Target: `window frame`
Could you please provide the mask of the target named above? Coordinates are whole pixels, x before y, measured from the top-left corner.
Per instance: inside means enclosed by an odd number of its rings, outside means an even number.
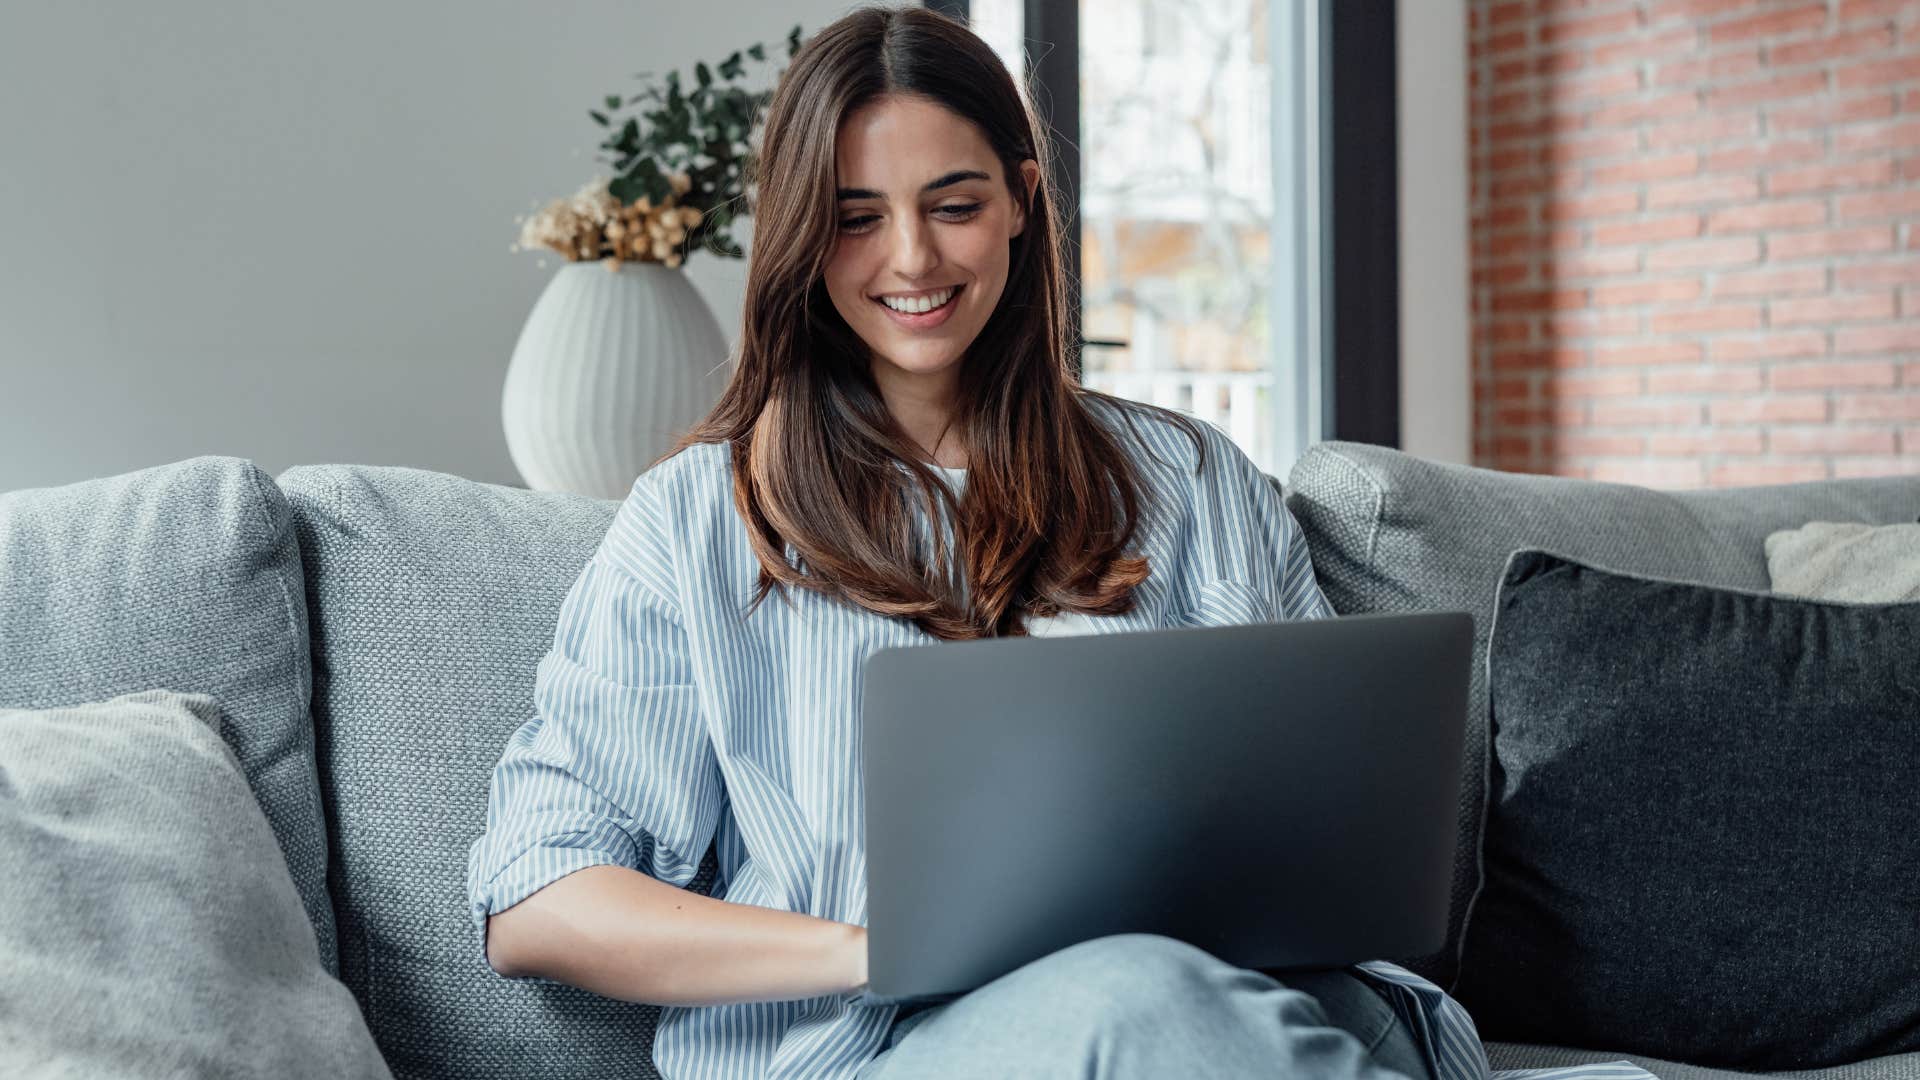
[[[1304,209],[1275,223],[1300,255],[1288,265],[1276,265],[1273,305],[1276,344],[1284,331],[1291,344],[1274,352],[1307,357],[1303,365],[1276,360],[1276,386],[1294,390],[1298,408],[1276,419],[1276,452],[1289,462],[1314,441],[1340,439],[1398,448],[1401,442],[1399,190],[1397,63],[1378,63],[1397,56],[1396,0],[1269,0],[1272,56],[1315,48],[1308,78],[1314,85],[1275,79],[1275,116],[1279,118],[1275,142],[1276,201]],[[1081,337],[1080,181],[1079,0],[1024,0],[1023,39],[1031,84],[1051,138],[1064,221],[1063,269],[1067,276],[1069,340],[1079,344],[1070,358],[1074,379],[1082,378],[1080,348],[1092,343]],[[970,24],[970,0],[924,0],[925,6]]]

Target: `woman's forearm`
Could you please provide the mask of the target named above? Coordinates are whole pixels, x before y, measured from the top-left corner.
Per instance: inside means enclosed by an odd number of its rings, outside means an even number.
[[[644,1003],[693,1006],[806,998],[853,990],[866,984],[866,928],[803,914],[729,902],[687,891],[623,866],[595,865],[569,874],[488,919],[488,961],[503,975],[545,977],[617,999]]]

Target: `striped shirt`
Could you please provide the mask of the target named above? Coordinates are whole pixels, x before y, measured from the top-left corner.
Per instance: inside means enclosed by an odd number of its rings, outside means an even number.
[[[717,853],[716,898],[865,926],[867,905],[858,732],[863,660],[880,647],[941,642],[915,625],[806,590],[776,591],[746,617],[759,567],[731,499],[731,453],[722,444],[696,444],[655,465],[636,480],[607,533],[562,601],[553,643],[536,670],[535,713],[510,736],[490,780],[486,830],[469,849],[468,891],[475,946],[485,956],[486,919],[569,873],[601,863],[627,866],[679,887],[689,884],[710,844]],[[1186,434],[1165,417],[1135,415],[1131,428],[1111,403],[1089,397],[1087,407],[1119,436],[1163,512],[1142,522],[1133,550],[1148,556],[1151,572],[1135,592],[1135,610],[1116,616],[1064,615],[1037,633],[1113,632],[1333,616],[1315,580],[1304,537],[1266,475],[1217,427],[1199,422],[1208,451],[1203,469]],[[654,1042],[655,1066],[667,1080],[851,1077],[882,1049],[899,1006],[859,1004],[843,993],[795,1000],[662,1008]],[[1351,969],[1385,989],[1441,1080],[1487,1080],[1488,1064],[1467,1012],[1432,983],[1388,961],[1371,961]],[[1651,1076],[1622,1063],[1496,1074],[1496,1079]]]

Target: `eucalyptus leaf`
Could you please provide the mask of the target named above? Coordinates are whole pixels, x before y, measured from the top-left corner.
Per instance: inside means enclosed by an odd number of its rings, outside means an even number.
[[[688,229],[681,253],[703,250],[738,259],[746,254],[728,232],[734,222],[753,213],[746,180],[757,173],[752,160],[754,129],[774,91],[750,92],[740,86],[715,83],[715,75],[729,82],[743,77],[747,58],[763,64],[769,60],[766,44],[757,42],[711,65],[698,60],[690,70],[697,87],[683,94],[680,70],[667,71],[656,81],[654,72],[639,72],[634,77],[650,83],[629,93],[603,95],[604,107],[589,109],[589,117],[605,131],[597,146],[597,160],[612,167],[615,174],[606,191],[624,205],[645,198],[657,203],[676,202],[702,211],[702,223]],[[788,58],[796,55],[801,45],[802,27],[796,24],[786,36]],[[674,192],[672,175],[681,174],[689,181],[686,192]],[[638,113],[623,120],[618,114],[623,108]]]

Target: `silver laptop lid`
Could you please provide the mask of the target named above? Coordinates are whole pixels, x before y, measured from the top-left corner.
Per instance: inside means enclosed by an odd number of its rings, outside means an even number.
[[[870,1002],[957,995],[1077,941],[1123,932],[1150,932],[1180,938],[1246,968],[1324,967],[1432,952],[1444,944],[1457,825],[1472,621],[1464,612],[1441,612],[1042,638],[1000,638],[880,649],[866,659],[863,726]]]

